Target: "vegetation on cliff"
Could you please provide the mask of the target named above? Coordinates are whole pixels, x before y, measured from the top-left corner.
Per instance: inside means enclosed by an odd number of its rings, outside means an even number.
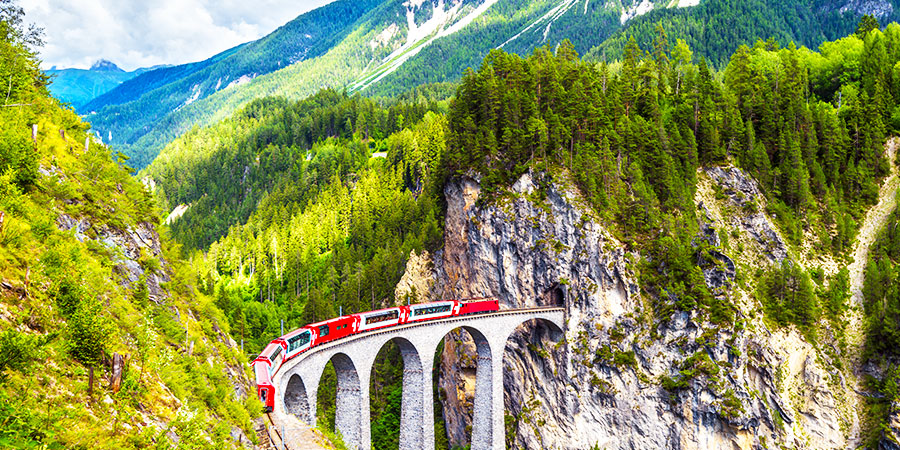
[[[228,323],[210,299],[196,291],[195,273],[180,259],[177,245],[166,241],[161,249],[154,227],[158,220],[151,196],[124,164],[125,158],[91,139],[89,126],[47,94],[47,79],[39,69],[33,46],[39,44],[40,32],[25,26],[22,10],[8,0],[0,1],[0,77],[5,81],[0,109],[0,424],[0,448],[231,448],[237,445],[231,433],[252,435],[251,419],[261,408],[253,395],[245,396],[248,388],[245,360],[228,334]]]

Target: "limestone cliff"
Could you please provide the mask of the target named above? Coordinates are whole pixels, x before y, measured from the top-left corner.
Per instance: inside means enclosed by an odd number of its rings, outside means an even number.
[[[750,267],[777,263],[791,252],[765,212],[764,201],[754,181],[737,168],[714,168],[701,171],[696,202],[702,238],[716,249],[710,253],[715,261],[698,261],[713,292],[740,305],[735,327],[716,327],[689,313],[676,313],[670,321],[654,321],[634,268],[639,257],[614,237],[564,178],[526,172],[501,199],[480,202],[480,185],[476,178],[466,177],[448,183],[445,189],[447,204],[445,247],[434,256],[435,287],[440,296],[457,298],[490,295],[500,298],[502,308],[558,304],[568,309],[568,329],[563,343],[549,341],[549,331],[538,324],[525,325],[509,340],[504,357],[508,441],[512,448],[544,449],[707,448],[749,449],[779,446],[822,449],[847,448],[849,431],[859,425],[854,409],[845,399],[853,395],[831,357],[836,350],[822,343],[816,348],[795,331],[767,329],[745,283],[736,282],[736,274]],[[451,444],[465,444],[471,424],[472,384],[472,348],[464,336],[447,339],[439,385]],[[689,361],[700,374],[687,379],[684,386],[670,385]]]

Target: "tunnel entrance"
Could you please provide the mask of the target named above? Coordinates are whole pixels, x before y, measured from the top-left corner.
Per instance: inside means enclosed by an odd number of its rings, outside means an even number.
[[[566,286],[561,284],[557,283],[554,287],[550,289],[547,296],[549,301],[548,306],[566,307]]]

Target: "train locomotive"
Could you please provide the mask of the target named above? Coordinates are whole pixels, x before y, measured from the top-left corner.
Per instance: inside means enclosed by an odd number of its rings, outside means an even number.
[[[285,362],[314,347],[349,336],[401,325],[458,316],[489,313],[499,311],[499,302],[495,297],[464,300],[446,300],[434,302],[393,307],[343,316],[301,327],[271,341],[251,363],[256,379],[258,397],[263,402],[265,412],[270,412],[274,409],[275,389],[271,379]]]

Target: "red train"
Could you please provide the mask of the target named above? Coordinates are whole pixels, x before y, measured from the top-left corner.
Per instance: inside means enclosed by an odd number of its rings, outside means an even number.
[[[275,390],[271,380],[283,363],[316,346],[352,335],[379,329],[411,323],[465,315],[495,312],[499,310],[499,303],[497,299],[473,299],[468,301],[449,300],[389,308],[344,316],[304,326],[271,341],[251,364],[254,368],[259,399],[264,403],[266,412],[271,412],[274,406]]]

